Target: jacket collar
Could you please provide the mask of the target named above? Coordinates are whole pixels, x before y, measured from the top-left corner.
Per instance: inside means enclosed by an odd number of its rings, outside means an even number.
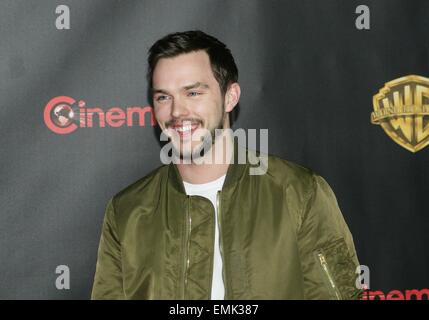
[[[223,189],[230,188],[238,182],[245,172],[248,165],[248,160],[247,149],[243,148],[238,145],[237,141],[234,140],[234,152],[233,154],[234,160],[229,166],[227,171]],[[182,178],[179,171],[177,167],[174,163],[170,163],[168,171],[168,181],[174,189],[181,193],[186,194]],[[239,163],[238,156],[239,152],[246,152],[244,153],[246,156],[245,163]]]

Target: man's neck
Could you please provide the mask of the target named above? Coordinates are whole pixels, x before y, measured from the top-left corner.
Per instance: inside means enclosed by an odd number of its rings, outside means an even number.
[[[229,164],[178,164],[177,166],[183,181],[194,184],[201,184],[210,182],[215,180],[221,177],[226,174],[227,170],[228,170]]]
[[[194,163],[188,164],[176,164],[183,181],[194,184],[201,184],[213,181],[221,177],[226,174],[229,167],[231,157],[233,150],[233,143],[229,136],[224,141],[223,145],[216,147],[216,143],[219,143],[219,138],[204,157],[206,160],[210,158],[212,161],[205,161],[199,164]],[[222,161],[218,161],[215,159],[222,159]]]

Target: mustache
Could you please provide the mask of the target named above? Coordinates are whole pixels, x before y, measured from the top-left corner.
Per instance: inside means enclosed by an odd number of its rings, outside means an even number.
[[[195,124],[193,123],[203,124],[203,122],[201,119],[193,118],[188,118],[184,119],[172,119],[168,121],[165,123],[166,127],[174,126],[176,125],[180,125],[184,123],[190,123]]]

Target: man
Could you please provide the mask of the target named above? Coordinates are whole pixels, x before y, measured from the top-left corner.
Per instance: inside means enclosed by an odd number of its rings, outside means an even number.
[[[157,41],[149,50],[148,81],[156,119],[164,133],[171,139],[173,151],[181,161],[162,166],[118,193],[108,202],[103,225],[92,295],[92,299],[357,299],[362,294],[355,284],[358,262],[352,237],[339,209],[334,193],[324,179],[306,168],[270,155],[265,163],[259,164],[264,167],[263,174],[251,174],[251,170],[260,158],[257,152],[245,149],[246,163],[237,162],[237,153],[244,151],[225,134],[230,126],[230,114],[239,101],[240,89],[236,65],[229,49],[217,39],[200,31],[189,31],[169,35]],[[218,157],[224,161],[212,161]]]

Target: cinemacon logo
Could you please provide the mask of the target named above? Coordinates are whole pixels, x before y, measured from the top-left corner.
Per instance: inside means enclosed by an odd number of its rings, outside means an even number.
[[[146,120],[149,116],[151,126],[155,126],[156,122],[152,106],[146,106],[142,107],[138,106],[126,107],[128,108],[115,107],[105,110],[99,107],[87,107],[85,101],[81,100],[77,101],[71,97],[65,96],[58,96],[51,99],[46,105],[44,109],[44,121],[47,127],[53,132],[59,134],[68,134],[73,132],[79,128],[105,127],[107,126],[115,128],[125,125],[129,127],[136,125],[144,127],[146,124]]]

